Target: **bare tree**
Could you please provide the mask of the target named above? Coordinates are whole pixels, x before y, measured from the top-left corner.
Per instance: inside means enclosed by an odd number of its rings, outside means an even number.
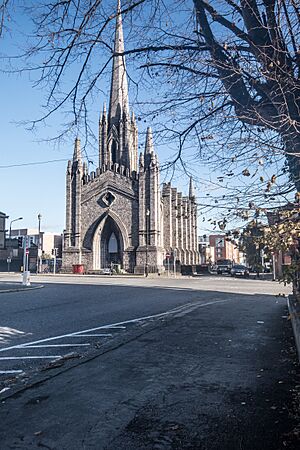
[[[243,123],[269,128],[279,134],[282,140],[290,171],[293,177],[296,187],[300,191],[299,163],[300,147],[300,84],[299,80],[300,70],[300,50],[299,46],[300,26],[300,7],[295,0],[264,0],[260,3],[256,0],[226,1],[228,10],[226,15],[216,10],[212,1],[194,0],[197,22],[199,29],[200,40],[207,44],[211,58],[211,63],[218,75],[234,107],[236,117]],[[219,32],[214,34],[213,29],[215,23],[230,34],[225,42],[218,38]]]
[[[202,198],[200,203],[209,208],[218,207],[230,215],[232,211],[245,218],[249,212],[256,214],[272,201],[274,205],[287,200],[294,189],[300,190],[299,166],[300,145],[299,92],[299,59],[300,9],[296,0],[192,0],[181,0],[165,2],[158,0],[128,0],[122,3],[122,13],[127,34],[125,55],[136,71],[129,71],[132,87],[136,92],[136,107],[140,109],[139,119],[156,123],[156,131],[162,143],[177,142],[168,156],[167,169],[179,163],[186,171],[192,171],[195,161],[199,160],[216,173],[216,178],[209,181],[212,200],[206,201]],[[96,0],[40,0],[26,10],[33,19],[34,27],[30,46],[23,55],[30,64],[25,68],[36,74],[36,84],[47,88],[46,114],[33,124],[46,120],[62,108],[72,115],[66,126],[67,131],[83,122],[86,136],[91,136],[88,114],[90,104],[100,91],[105,92],[107,86],[102,79],[110,70],[110,62],[113,56],[112,40],[116,8],[115,2]]]
[[[5,23],[8,16],[8,8],[10,0],[1,0],[0,5],[0,37],[2,36],[4,28],[5,28]]]

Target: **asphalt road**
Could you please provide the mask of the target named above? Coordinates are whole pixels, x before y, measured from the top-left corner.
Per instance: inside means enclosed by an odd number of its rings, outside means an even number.
[[[233,279],[226,277],[213,277],[169,279],[163,278],[135,278],[51,276],[32,277],[33,282],[32,286],[43,284],[43,288],[28,291],[1,293],[0,298],[1,315],[0,320],[0,382],[11,375],[25,373],[30,369],[42,366],[71,352],[85,352],[97,342],[112,338],[125,328],[105,330],[97,328],[117,323],[163,313],[192,302],[230,300],[233,294],[277,294],[284,291],[284,287],[272,282],[255,280]],[[19,275],[1,274],[0,281],[19,281]],[[92,329],[94,336],[90,336]]]
[[[73,367],[63,366],[46,371],[45,378],[14,395],[8,390],[0,409],[0,450],[49,448],[63,450],[92,449],[121,450],[152,449],[177,450],[275,450],[299,448],[296,405],[299,381],[297,360],[290,322],[287,318],[286,298],[273,296],[283,292],[283,288],[275,283],[252,280],[236,280],[220,277],[172,280],[160,279],[113,279],[62,277],[48,278],[43,281],[53,281],[40,290],[0,295],[1,309],[1,325],[26,334],[2,341],[0,357],[10,356],[49,356],[69,351],[74,341],[91,345],[75,351],[92,351],[92,358],[75,360]],[[33,360],[25,360],[24,366],[17,366],[22,360],[0,359],[3,368],[23,367],[25,373]]]

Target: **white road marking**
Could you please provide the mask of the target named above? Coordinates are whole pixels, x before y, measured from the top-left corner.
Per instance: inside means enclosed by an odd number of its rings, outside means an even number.
[[[80,343],[76,344],[60,344],[38,345],[34,345],[30,346],[25,344],[24,346],[23,346],[18,347],[22,349],[35,348],[41,348],[64,347],[71,347],[86,346],[90,346],[90,344],[88,343]]]
[[[109,326],[110,329],[126,329],[126,326]]]
[[[10,388],[8,387],[3,388],[0,392],[0,394],[4,393],[5,392],[8,390],[10,390]]]
[[[136,323],[147,320],[152,319],[159,318],[167,316],[172,315],[180,317],[184,313],[186,314],[190,311],[199,308],[219,303],[229,302],[232,299],[225,299],[223,300],[218,300],[205,303],[195,304],[195,302],[185,304],[165,312],[141,317],[111,324],[101,326],[62,335],[52,337],[35,341],[17,345],[1,349],[0,348],[0,352],[4,352],[13,349],[17,349],[24,348],[35,345],[60,339],[73,337],[75,336],[82,335],[84,338],[84,333],[88,333],[100,330],[110,329],[116,327],[122,326],[126,324]],[[39,358],[43,358],[42,356]]]
[[[0,371],[0,375],[3,374],[10,374],[19,373],[23,373],[23,370],[9,370],[5,371]]]
[[[62,358],[62,356],[60,355],[53,355],[51,356],[20,356],[4,357],[0,357],[0,360],[14,360],[31,359],[53,359]]]
[[[106,336],[111,337],[114,335],[106,333],[98,334],[81,334],[77,333],[79,334],[70,335],[69,337],[76,337],[80,338],[85,337],[104,337]],[[76,345],[75,343],[74,345]]]

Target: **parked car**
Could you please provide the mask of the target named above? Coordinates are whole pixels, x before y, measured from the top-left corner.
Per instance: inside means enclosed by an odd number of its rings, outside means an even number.
[[[111,275],[112,273],[111,269],[109,268],[104,268],[100,270],[100,273],[104,275]]]
[[[229,259],[221,259],[217,260],[217,273],[219,274],[226,273],[230,273],[231,271],[232,265],[232,261]]]
[[[233,266],[230,273],[232,277],[242,276],[246,278],[248,278],[250,273],[249,269],[246,266],[242,265],[233,265]]]

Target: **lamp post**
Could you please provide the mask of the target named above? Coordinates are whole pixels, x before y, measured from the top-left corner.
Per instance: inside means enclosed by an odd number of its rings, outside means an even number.
[[[23,218],[24,217],[21,217],[14,219],[10,221],[9,236],[9,240],[11,240],[11,233],[12,223],[16,221],[22,220]]]
[[[39,213],[37,217],[38,219],[38,247],[37,264],[37,273],[40,273],[41,269],[41,221],[42,215]]]
[[[150,211],[148,208],[146,211],[146,263],[145,272],[145,276],[148,277],[148,272],[149,274],[148,267],[148,252],[149,234],[149,223]]]

